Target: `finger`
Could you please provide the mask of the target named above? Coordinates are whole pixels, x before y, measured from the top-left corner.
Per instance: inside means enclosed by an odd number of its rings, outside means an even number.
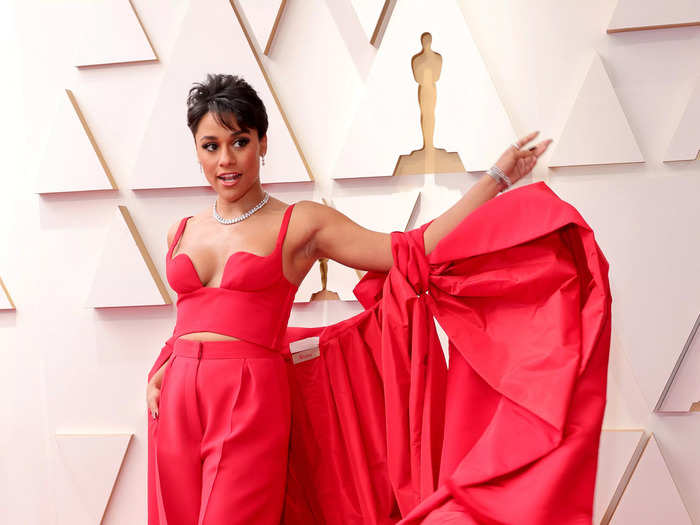
[[[539,134],[539,131],[534,131],[524,136],[516,141],[516,143],[518,147],[522,147],[529,142],[535,137]]]
[[[552,139],[548,139],[541,142],[525,150],[520,150],[524,152],[529,152],[533,154],[538,157],[544,152],[552,141]],[[526,155],[524,156],[528,157],[531,155]]]
[[[542,141],[535,146],[535,150],[538,157],[539,156],[546,151],[546,150],[553,140],[554,139],[549,139]]]

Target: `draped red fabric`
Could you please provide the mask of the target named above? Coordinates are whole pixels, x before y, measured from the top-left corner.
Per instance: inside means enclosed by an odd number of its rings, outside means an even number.
[[[507,191],[474,210],[426,256],[422,234],[430,222],[408,232],[391,232],[394,266],[386,273],[368,272],[353,291],[366,310],[336,324],[312,328],[288,327],[287,342],[318,336],[319,357],[288,365],[293,411],[284,524],[458,523],[463,524],[591,524],[599,438],[605,408],[611,301],[607,262],[592,231],[574,207],[559,198],[543,181]],[[449,369],[437,335],[435,318],[449,339]],[[169,355],[167,342],[149,374],[149,379]],[[153,490],[149,423],[149,504]]]

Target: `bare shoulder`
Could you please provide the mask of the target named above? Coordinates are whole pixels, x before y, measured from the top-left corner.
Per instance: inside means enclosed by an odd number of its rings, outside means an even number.
[[[344,213],[328,205],[309,200],[301,200],[296,203],[299,209],[296,216],[297,229],[302,230],[313,236],[324,233],[334,235],[338,232],[338,229],[347,230],[356,230],[371,231],[361,226]]]
[[[188,232],[192,229],[197,230],[198,227],[197,224],[200,223],[201,219],[205,218],[211,213],[211,209],[204,209],[190,216],[189,220],[187,222],[187,228]],[[169,228],[167,234],[167,239],[168,247],[170,246],[179,227],[181,222],[189,216],[185,215],[176,220]]]
[[[181,217],[171,224],[167,232],[167,246],[170,247],[177,231],[181,222],[184,218],[185,217]]]
[[[336,212],[333,208],[311,200],[299,200],[294,203],[294,208],[290,217],[290,224],[288,234],[289,239],[288,244],[290,244],[293,252],[311,261],[315,260],[314,257],[314,251],[315,237],[323,224],[329,221],[329,212]]]
[[[310,200],[300,200],[295,203],[295,210],[294,212],[297,222],[301,222],[312,229],[321,225],[328,220],[340,213],[330,206]]]
[[[301,241],[300,245],[304,247],[304,252],[309,259],[329,258],[350,267],[365,270],[385,270],[393,265],[390,234],[365,228],[340,211],[330,206],[312,201],[299,201],[299,216],[297,216],[296,237]]]
[[[349,218],[340,211],[331,206],[311,200],[300,200],[295,203],[295,209],[292,215],[292,221],[297,232],[302,232],[302,236],[308,239],[314,236],[320,231],[330,226],[351,222]]]
[[[311,232],[314,235],[318,234],[335,235],[339,229],[348,230],[363,230],[368,231],[344,213],[331,206],[313,201],[305,200],[299,201],[300,211],[298,221],[303,222],[306,226],[306,230]]]

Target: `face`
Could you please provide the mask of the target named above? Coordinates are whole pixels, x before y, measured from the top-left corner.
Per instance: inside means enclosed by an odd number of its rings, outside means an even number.
[[[234,130],[232,131],[218,123],[210,111],[200,121],[195,137],[195,141],[197,156],[207,181],[218,194],[231,200],[237,199],[255,185],[259,185],[259,157],[266,154],[267,139],[266,135],[259,140],[256,129],[241,130],[234,116],[229,114],[224,117]],[[226,173],[234,175],[233,180],[225,180],[220,177]]]

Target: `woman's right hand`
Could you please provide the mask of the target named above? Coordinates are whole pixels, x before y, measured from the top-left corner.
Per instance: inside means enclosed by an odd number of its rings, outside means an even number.
[[[160,385],[156,383],[156,376],[155,374],[149,383],[148,382],[146,393],[147,405],[152,418],[155,419],[158,417],[158,410],[160,398],[160,394],[161,390]]]
[[[148,382],[146,392],[146,397],[148,409],[152,417],[155,419],[159,416],[159,406],[162,382],[164,374],[168,364],[172,358],[172,354],[169,357],[152,377],[150,381]]]

